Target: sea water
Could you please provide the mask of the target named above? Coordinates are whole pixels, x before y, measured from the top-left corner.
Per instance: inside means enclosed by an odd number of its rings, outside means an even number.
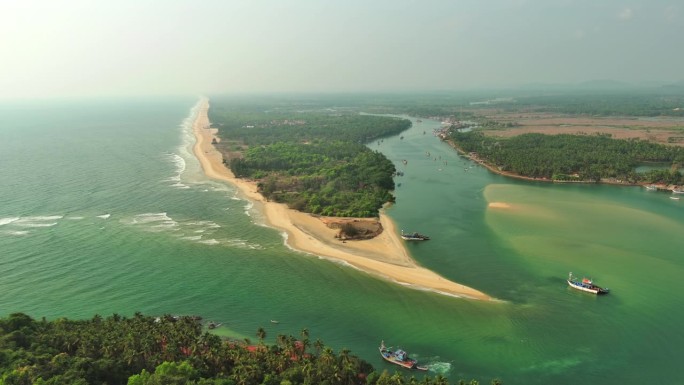
[[[299,335],[303,327],[337,351],[347,347],[382,370],[396,370],[381,360],[377,351],[380,341],[405,349],[436,372],[455,380],[476,378],[485,383],[497,377],[510,384],[566,384],[588,381],[605,384],[678,381],[678,357],[684,356],[684,340],[678,326],[684,307],[679,293],[683,259],[681,255],[684,205],[662,193],[650,193],[638,187],[536,184],[511,180],[491,173],[461,157],[431,134],[440,123],[423,119],[401,135],[368,146],[386,154],[405,175],[397,178],[397,203],[386,211],[401,229],[429,234],[433,240],[408,245],[416,261],[454,281],[479,289],[501,300],[492,303],[460,299],[404,287],[334,263],[288,249],[280,232],[264,226],[260,215],[231,185],[206,179],[191,150],[194,139],[190,126],[198,103],[193,97],[166,99],[30,102],[0,105],[0,315],[21,311],[37,318],[88,318],[96,314],[196,314],[222,324],[217,333],[234,338],[256,339],[256,329],[264,327],[271,342],[279,334]],[[611,295],[597,297],[570,289],[564,281],[569,271],[594,278],[596,283],[611,288]],[[509,208],[489,208],[489,202],[507,203]]]

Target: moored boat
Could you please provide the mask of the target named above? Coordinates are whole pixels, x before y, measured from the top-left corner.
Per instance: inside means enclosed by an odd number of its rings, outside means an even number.
[[[579,290],[595,294],[607,294],[610,290],[607,288],[603,288],[599,286],[595,285],[591,279],[583,278],[581,281],[573,276],[571,271],[567,280],[568,285],[573,288]]]
[[[407,369],[428,370],[428,366],[419,366],[416,360],[413,359],[408,356],[408,353],[403,350],[399,349],[394,351],[389,348],[385,347],[384,341],[381,342],[379,349],[381,356],[387,361],[394,364],[398,365]]]
[[[401,238],[405,240],[412,241],[421,241],[430,240],[430,237],[426,235],[415,232],[411,233],[404,233],[402,229],[401,236]]]

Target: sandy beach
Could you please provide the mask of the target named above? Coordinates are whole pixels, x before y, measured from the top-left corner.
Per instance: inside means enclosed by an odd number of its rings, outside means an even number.
[[[328,259],[342,261],[369,274],[420,290],[428,290],[447,295],[471,299],[492,300],[489,296],[472,288],[451,281],[433,272],[418,265],[409,255],[393,223],[386,215],[380,214],[380,221],[384,229],[381,234],[369,240],[342,242],[334,237],[337,231],[328,227],[317,217],[290,209],[286,205],[267,201],[257,191],[256,183],[235,177],[223,163],[222,155],[212,144],[212,140],[221,140],[216,136],[217,130],[210,128],[208,116],[209,101],[203,98],[192,127],[197,141],[193,150],[207,176],[214,179],[226,181],[236,186],[244,197],[252,201],[263,214],[267,225],[283,231],[287,234],[286,244],[293,249]]]

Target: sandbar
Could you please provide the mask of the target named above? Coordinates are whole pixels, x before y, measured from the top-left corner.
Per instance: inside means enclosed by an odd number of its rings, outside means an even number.
[[[379,220],[384,230],[380,235],[368,240],[342,242],[334,237],[337,231],[326,226],[321,219],[309,214],[290,209],[284,204],[267,201],[257,190],[256,182],[235,177],[229,168],[224,165],[222,155],[212,144],[213,140],[220,141],[215,128],[211,128],[208,116],[209,99],[202,99],[199,103],[193,125],[193,130],[196,140],[193,151],[207,177],[233,184],[242,196],[252,202],[263,214],[266,225],[284,231],[287,235],[285,242],[292,249],[335,261],[341,261],[368,274],[398,283],[415,289],[432,291],[438,293],[463,298],[483,300],[493,300],[490,296],[474,289],[449,280],[432,271],[420,266],[412,259],[397,232],[393,222],[381,211]]]
[[[503,202],[492,202],[488,204],[488,207],[493,208],[501,208],[506,209],[511,208],[511,205],[507,203]]]

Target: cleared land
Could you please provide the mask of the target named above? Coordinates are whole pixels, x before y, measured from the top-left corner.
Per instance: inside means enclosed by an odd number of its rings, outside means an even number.
[[[517,126],[505,128],[485,128],[484,133],[491,136],[509,137],[529,133],[558,134],[593,134],[600,133],[611,134],[614,139],[624,139],[635,138],[663,144],[684,146],[684,119],[668,117],[655,118],[613,117],[601,117],[573,116],[545,113],[527,113],[523,112],[513,113],[494,110],[474,110],[477,115],[486,119],[502,123],[513,123]]]

